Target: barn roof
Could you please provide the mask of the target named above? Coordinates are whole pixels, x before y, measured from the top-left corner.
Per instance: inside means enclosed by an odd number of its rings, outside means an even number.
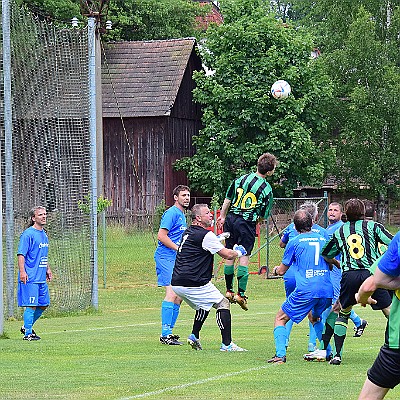
[[[106,44],[102,62],[102,91],[103,117],[129,117],[160,116],[170,115],[173,106],[188,63],[195,45],[195,38],[186,38],[184,39],[160,40],[149,41],[111,42]]]

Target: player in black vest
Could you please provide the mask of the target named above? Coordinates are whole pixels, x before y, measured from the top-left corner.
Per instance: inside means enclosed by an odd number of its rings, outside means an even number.
[[[171,282],[172,288],[177,295],[189,304],[196,312],[191,335],[188,338],[188,343],[194,350],[202,350],[199,338],[199,334],[211,308],[216,308],[216,319],[222,338],[221,351],[247,351],[232,342],[231,333],[231,322],[230,303],[214,285],[211,281],[213,266],[213,256],[216,252],[225,259],[234,259],[246,254],[244,247],[236,245],[233,249],[226,249],[214,233],[206,229],[211,226],[212,214],[206,204],[196,204],[191,211],[192,225],[184,232],[177,254]]]

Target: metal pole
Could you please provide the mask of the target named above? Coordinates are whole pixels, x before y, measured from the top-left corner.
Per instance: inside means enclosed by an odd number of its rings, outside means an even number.
[[[13,258],[14,222],[12,192],[12,113],[11,82],[11,50],[10,5],[9,0],[2,0],[2,17],[3,49],[3,67],[4,89],[4,106],[5,168],[6,180],[5,184],[6,198],[6,211],[8,216],[6,228],[7,230],[6,238],[7,246],[7,269],[6,273],[7,277],[7,292],[8,314],[11,317],[14,313],[14,269]],[[3,302],[3,251],[2,247],[3,239],[1,241],[0,251],[1,289],[2,300],[0,302],[0,322],[0,333],[3,332],[4,309]],[[0,196],[0,233],[2,239],[3,224],[3,213],[2,196]]]
[[[96,19],[93,17],[88,17],[88,45],[89,67],[89,92],[90,114],[89,119],[90,141],[91,171],[91,219],[92,253],[93,276],[92,287],[92,305],[97,311],[98,307],[98,258],[97,237],[98,233],[97,218],[97,141],[96,118],[96,53],[95,49],[96,33]]]

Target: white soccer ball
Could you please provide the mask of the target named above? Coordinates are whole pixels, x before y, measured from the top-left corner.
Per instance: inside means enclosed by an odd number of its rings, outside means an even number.
[[[286,98],[290,95],[291,91],[291,87],[287,81],[283,80],[278,80],[273,84],[271,88],[271,92],[272,96],[276,99],[284,99]]]

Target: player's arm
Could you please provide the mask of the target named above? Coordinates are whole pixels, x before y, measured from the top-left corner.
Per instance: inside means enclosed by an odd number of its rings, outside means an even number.
[[[224,248],[218,251],[217,253],[223,258],[232,260],[236,258],[241,257],[247,254],[247,253],[246,249],[241,245],[239,245],[235,244],[232,250],[230,249]]]
[[[167,247],[173,250],[177,251],[178,249],[178,245],[173,242],[168,236],[169,231],[167,229],[161,228],[160,228],[158,232],[157,239]]]
[[[24,255],[20,254],[18,254],[18,265],[20,277],[20,281],[26,284],[28,280],[28,276],[25,269],[25,259]]]
[[[325,261],[329,264],[330,269],[332,270],[333,266],[334,266],[340,269],[341,268],[340,263],[336,258],[329,258],[325,256],[324,257]]]
[[[230,207],[231,201],[230,199],[226,198],[225,199],[222,206],[220,211],[220,215],[217,220],[217,225],[218,229],[222,229],[225,221],[226,216]]]
[[[392,290],[396,290],[400,289],[400,276],[391,276],[386,274],[380,270],[378,265],[375,271],[374,275],[373,275],[366,279],[360,287],[358,293],[356,293],[356,298],[357,302],[364,306],[367,304],[376,304],[376,300],[375,300],[370,297],[376,289],[381,288]]]
[[[284,275],[289,268],[290,267],[282,263],[278,266],[275,266],[272,271],[272,274],[275,276],[279,275],[280,276]]]

